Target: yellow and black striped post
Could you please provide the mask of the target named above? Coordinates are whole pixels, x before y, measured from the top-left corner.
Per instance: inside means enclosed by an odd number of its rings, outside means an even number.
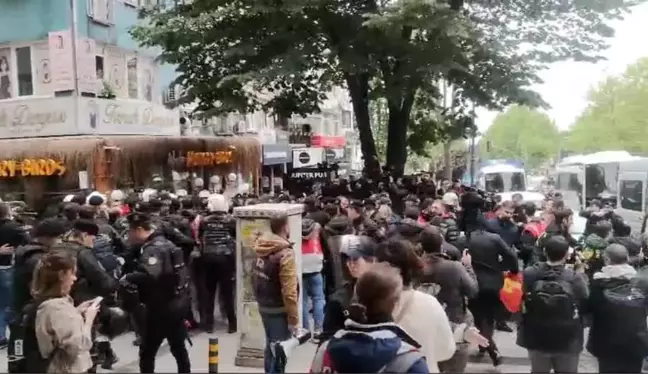
[[[219,342],[218,338],[209,338],[208,363],[208,373],[218,373],[219,355]]]

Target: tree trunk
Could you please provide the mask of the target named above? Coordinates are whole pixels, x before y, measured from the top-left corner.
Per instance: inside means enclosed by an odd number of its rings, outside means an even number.
[[[448,141],[443,144],[443,150],[444,172],[444,179],[450,180],[451,182],[452,178],[452,174],[453,168],[451,164],[451,141]]]
[[[367,75],[354,75],[346,73],[345,78],[353,106],[364,162],[366,172],[373,178],[377,180],[380,175],[380,163],[377,157],[376,147],[371,127],[369,108],[369,81]]]
[[[403,175],[407,158],[407,133],[410,115],[413,104],[414,97],[414,93],[412,92],[401,99],[396,103],[388,99],[389,116],[388,119],[388,139],[386,161],[386,165],[391,171],[393,175],[398,177]]]

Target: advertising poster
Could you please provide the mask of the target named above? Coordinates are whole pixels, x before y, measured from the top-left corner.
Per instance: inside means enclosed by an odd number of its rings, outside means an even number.
[[[11,52],[10,48],[0,48],[0,100],[8,99],[12,97],[12,91],[13,81],[10,60],[11,62]]]
[[[117,98],[125,98],[128,94],[126,82],[126,62],[125,55],[119,48],[111,46],[106,46],[104,57],[104,81],[108,82]]]
[[[252,282],[252,273],[256,260],[256,256],[253,247],[256,239],[269,230],[269,221],[266,219],[241,219],[240,224],[241,256],[242,282],[242,298],[243,302],[255,302],[255,299]]]
[[[53,91],[57,92],[62,91],[69,91],[74,90],[73,60],[71,36],[70,30],[64,30],[62,31],[50,32],[48,35],[48,42],[50,58],[50,66],[52,78]]]
[[[47,96],[53,95],[52,75],[50,57],[48,42],[44,41],[33,44],[31,49],[33,64],[35,68],[34,89],[35,94]]]
[[[95,40],[84,38],[78,40],[77,54],[78,56],[78,67],[79,89],[81,92],[90,93],[97,93],[98,88],[97,84],[96,67],[96,49]]]

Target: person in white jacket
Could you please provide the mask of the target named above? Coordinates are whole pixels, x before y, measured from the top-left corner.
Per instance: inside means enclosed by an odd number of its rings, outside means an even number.
[[[468,341],[482,345],[488,342],[473,328],[469,328],[465,325],[457,326],[453,329],[443,308],[437,299],[432,295],[412,289],[412,283],[417,272],[421,267],[420,260],[409,242],[397,239],[389,239],[378,246],[375,259],[379,262],[387,262],[399,269],[403,278],[404,289],[392,315],[395,323],[399,325],[422,346],[421,351],[426,357],[430,373],[439,373],[438,362],[450,359],[455,352],[457,343]]]

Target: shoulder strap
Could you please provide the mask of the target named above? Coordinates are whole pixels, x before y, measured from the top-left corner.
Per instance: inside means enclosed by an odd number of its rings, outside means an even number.
[[[424,359],[424,355],[420,351],[416,350],[412,350],[398,355],[391,361],[380,369],[377,373],[407,373],[411,366],[421,359]]]
[[[311,365],[310,373],[322,373],[323,371],[324,358],[328,345],[329,341],[328,340],[324,342],[318,347],[318,348],[315,354],[313,361]]]

